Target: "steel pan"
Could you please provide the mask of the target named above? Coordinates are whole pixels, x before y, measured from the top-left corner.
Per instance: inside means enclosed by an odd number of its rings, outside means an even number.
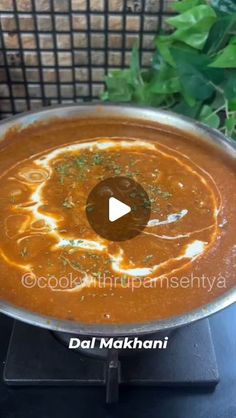
[[[16,127],[25,128],[40,121],[50,121],[50,119],[61,118],[65,119],[76,118],[121,118],[131,118],[140,121],[148,121],[176,128],[194,136],[209,144],[213,144],[227,154],[234,158],[236,164],[236,143],[223,135],[218,131],[185,117],[180,116],[170,112],[149,108],[145,108],[126,105],[109,105],[94,104],[76,105],[60,106],[50,107],[39,111],[23,113],[5,120],[0,123],[0,140],[2,140],[9,129]],[[180,316],[177,316],[166,319],[141,324],[111,325],[93,325],[67,320],[61,320],[25,310],[0,299],[0,312],[21,321],[52,330],[88,336],[111,336],[115,337],[124,336],[135,336],[149,334],[159,331],[169,330],[181,326],[186,325],[209,316],[227,307],[236,301],[236,288],[233,288],[222,296],[214,301],[199,308]]]

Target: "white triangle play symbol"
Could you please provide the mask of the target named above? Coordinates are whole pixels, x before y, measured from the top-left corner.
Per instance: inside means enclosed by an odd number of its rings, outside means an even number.
[[[109,221],[112,222],[113,222],[119,219],[125,215],[131,212],[131,207],[125,204],[121,201],[113,197],[109,198]]]

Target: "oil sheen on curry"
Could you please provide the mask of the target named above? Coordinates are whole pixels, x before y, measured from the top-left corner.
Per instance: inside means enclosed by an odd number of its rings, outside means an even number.
[[[0,247],[0,298],[32,311],[53,317],[90,323],[111,324],[138,323],[162,319],[182,314],[204,305],[218,297],[234,286],[234,275],[236,251],[235,233],[236,229],[236,202],[234,198],[236,187],[235,171],[231,159],[215,148],[203,143],[200,139],[177,130],[130,120],[77,119],[35,124],[28,128],[10,131],[1,143],[0,154],[0,226],[1,230]],[[151,206],[151,216],[144,229],[133,239],[118,242],[106,240],[93,231],[86,217],[86,204],[89,193],[102,180],[118,176],[131,178],[140,184],[148,195]]]

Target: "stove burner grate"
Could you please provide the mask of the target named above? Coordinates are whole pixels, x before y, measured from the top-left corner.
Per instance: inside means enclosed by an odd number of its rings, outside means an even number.
[[[212,390],[219,381],[219,374],[208,320],[204,319],[193,324],[175,330],[169,339],[168,348],[164,350],[145,350],[140,352],[136,351],[132,355],[120,356],[118,351],[114,349],[108,350],[106,358],[90,357],[80,352],[71,351],[58,341],[52,333],[46,330],[22,323],[16,321],[14,325],[8,351],[4,372],[4,382],[11,386],[45,385],[50,386],[60,385],[64,386],[73,385],[106,385],[106,397],[107,403],[118,401],[119,384],[130,385],[181,387],[207,387]]]

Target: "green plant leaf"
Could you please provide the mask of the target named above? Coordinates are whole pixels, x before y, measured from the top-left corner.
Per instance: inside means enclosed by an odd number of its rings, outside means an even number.
[[[129,69],[121,70],[116,70],[108,74],[109,75],[105,78],[105,82],[107,87],[107,95],[103,96],[103,100],[108,100],[116,102],[128,102],[132,101],[134,96],[135,90],[139,88],[144,84],[142,78],[140,67],[140,62],[139,51],[137,47],[132,48],[131,64]]]
[[[158,71],[153,72],[153,76],[151,80],[150,81],[149,86],[153,93],[164,94],[170,94],[177,93],[181,91],[181,87],[179,78],[175,68],[172,67],[165,63],[164,64],[163,62]]]
[[[213,100],[211,102],[211,106],[213,110],[221,109],[225,107],[225,98],[223,94],[220,92],[218,90],[214,96]]]
[[[194,97],[193,97],[187,93],[185,89],[182,88],[182,92],[181,92],[183,97],[185,101],[188,105],[188,106],[192,107],[192,108],[196,106],[196,103],[199,101]]]
[[[236,36],[233,36],[230,40],[230,42],[228,43],[232,44],[236,44]]]
[[[229,13],[236,12],[236,4],[235,0],[212,0],[212,4],[214,8],[220,11],[225,13]]]
[[[192,47],[198,49],[202,49],[208,37],[209,32],[212,26],[217,19],[216,13],[210,6],[206,5],[199,5],[177,16],[167,19],[167,23],[175,27],[177,30],[171,35],[174,40],[178,40],[183,42]]]
[[[132,100],[133,90],[134,90],[132,84],[132,76],[130,72],[130,70],[123,71],[121,70],[117,70],[119,71],[114,71],[108,75],[105,79],[105,81],[108,91],[108,97],[110,101],[119,102],[128,102]]]
[[[182,1],[173,3],[172,8],[174,10],[180,13],[182,13],[189,10],[190,9],[201,4],[204,4],[204,0],[184,0]]]
[[[180,29],[176,30],[172,36],[173,39],[176,40],[181,41],[194,48],[201,50],[204,46],[207,40],[209,32],[209,28],[208,19],[205,19],[202,23],[197,26],[199,27],[193,27],[188,29],[184,29],[184,30]],[[205,25],[206,30],[202,30]]]
[[[236,29],[236,15],[233,15],[235,14],[227,16],[219,17],[219,21],[218,19],[214,24],[211,29],[206,43],[204,48],[204,52],[207,52],[210,56],[214,53],[219,51],[220,49],[224,48],[230,39],[232,30]]]
[[[131,60],[130,68],[131,74],[133,78],[133,80],[138,82],[138,81],[140,74],[140,59],[139,50],[137,47],[133,47],[132,51]]]
[[[226,134],[234,139],[236,138],[236,112],[230,116],[230,117],[226,119],[225,123],[226,129]]]
[[[158,66],[159,68],[161,62],[165,62],[169,64],[170,66],[175,67],[176,67],[176,65],[171,53],[171,50],[173,47],[183,51],[183,52],[190,53],[199,53],[194,48],[176,39],[170,35],[166,36],[157,36],[155,40],[155,44],[157,48],[156,52],[154,54],[154,60],[153,65],[154,63],[154,68],[158,69]]]
[[[204,105],[202,108],[198,118],[202,123],[206,124],[211,127],[217,129],[220,125],[220,120],[219,116],[215,113],[211,107],[207,105]]]
[[[158,49],[157,48],[154,52],[152,62],[152,70],[156,70],[159,71],[165,63],[166,64],[167,64],[164,59],[162,55]]]
[[[100,98],[101,100],[105,102],[105,101],[109,101],[109,93],[106,89],[105,91],[101,93]]]
[[[191,118],[196,118],[198,114],[201,107],[201,102],[195,102],[195,106],[189,106],[187,102],[184,100],[180,100],[177,104],[172,107],[172,110],[177,113],[182,115],[187,116]]]
[[[184,52],[176,48],[172,48],[171,52],[177,66],[178,71],[183,90],[190,96],[191,96],[197,100],[205,100],[210,98],[215,92],[215,88],[213,82],[218,82],[221,77],[218,72],[212,71],[207,66],[210,62],[208,57],[202,55]]]
[[[236,124],[236,115],[234,115],[232,116],[227,119],[226,120],[226,124],[227,130],[231,132],[232,131],[233,131]]]
[[[167,23],[173,26],[178,29],[188,29],[197,24],[203,20],[207,18],[211,18],[215,21],[217,18],[216,14],[212,7],[211,7],[207,5],[200,5],[195,7],[194,7],[187,11],[171,18],[167,19]]]
[[[236,111],[236,98],[234,99],[229,101],[228,103],[228,107],[229,111]]]
[[[157,36],[156,41],[155,39],[155,44],[157,48],[158,53],[161,54],[161,55],[166,62],[171,65],[174,66],[175,64],[173,60],[172,56],[170,52],[170,48],[172,44],[172,38],[169,36]]]
[[[221,54],[219,54],[217,58],[210,64],[211,67],[220,68],[236,68],[236,44],[230,44],[223,50]]]
[[[156,107],[170,108],[176,112],[199,120],[214,128],[221,127],[228,135],[236,139],[236,69],[236,17],[236,0],[183,0],[175,3],[174,9],[181,13],[177,16],[171,17],[168,21],[175,29],[172,34],[158,35],[155,41],[156,48],[151,65],[148,69],[141,69],[139,51],[136,45],[132,51],[130,69],[112,71],[105,79],[107,89],[101,96],[103,101],[126,102],[133,102]]]
[[[164,94],[171,94],[176,93],[181,91],[181,87],[179,79],[177,76],[176,76],[166,80],[162,81],[158,79],[153,81],[150,87],[153,92],[153,93]]]
[[[231,100],[236,99],[236,71],[233,72],[229,74],[224,85],[224,92],[227,100]]]
[[[151,90],[149,85],[147,84],[143,84],[145,85],[139,86],[135,91],[133,95],[133,99],[132,101],[139,104],[156,107],[161,105],[165,100],[165,96],[160,94],[156,94]]]

